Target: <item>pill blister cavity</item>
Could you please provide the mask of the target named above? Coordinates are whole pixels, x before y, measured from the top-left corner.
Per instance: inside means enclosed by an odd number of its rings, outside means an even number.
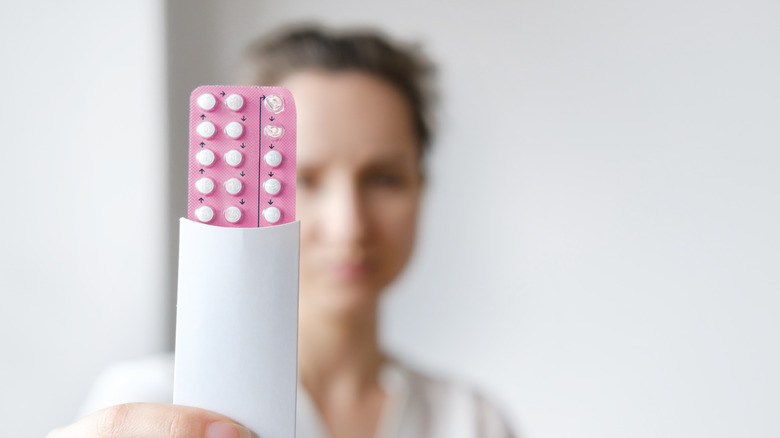
[[[213,136],[216,130],[216,129],[213,123],[206,121],[199,123],[196,129],[199,135],[204,138],[209,138]]]
[[[238,194],[242,189],[242,184],[240,180],[236,178],[231,178],[224,183],[225,189],[229,194],[234,195]]]
[[[233,167],[236,167],[240,165],[243,159],[243,156],[241,152],[235,149],[229,151],[224,154],[224,159],[227,164]]]
[[[264,100],[264,106],[270,111],[276,114],[280,113],[284,108],[284,102],[281,96],[275,95],[268,95]]]
[[[196,155],[196,160],[200,165],[205,166],[209,166],[213,164],[215,160],[215,156],[214,152],[208,149],[204,149],[199,151]]]
[[[263,183],[263,187],[268,194],[275,195],[279,193],[281,189],[281,185],[280,181],[274,178],[270,178]]]
[[[225,103],[228,108],[234,111],[239,111],[244,105],[244,100],[241,95],[235,94],[231,94],[226,98]]]
[[[265,156],[264,158],[267,164],[273,167],[276,167],[280,165],[282,161],[282,156],[280,152],[273,150],[274,151],[269,151]]]
[[[267,125],[264,129],[264,134],[269,137],[273,139],[277,139],[281,137],[284,133],[284,129],[281,127],[273,125]]]
[[[214,181],[210,178],[205,177],[198,180],[195,185],[198,191],[203,194],[210,194],[214,189],[215,185]]]
[[[235,139],[239,137],[243,134],[243,126],[238,122],[230,122],[225,128],[225,134],[229,137]]]
[[[207,206],[201,206],[196,209],[194,213],[197,219],[201,222],[207,223],[211,221],[214,217],[214,213],[213,209]]]
[[[238,222],[241,218],[241,211],[238,207],[232,206],[227,208],[224,212],[225,219],[230,223],[234,223]]]
[[[215,96],[209,93],[205,93],[200,95],[197,99],[197,103],[200,108],[206,111],[212,110],[216,104],[216,100]]]

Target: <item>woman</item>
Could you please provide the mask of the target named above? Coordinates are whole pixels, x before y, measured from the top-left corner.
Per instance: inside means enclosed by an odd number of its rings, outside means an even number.
[[[431,136],[427,115],[429,103],[425,85],[431,69],[416,53],[395,46],[371,33],[332,34],[313,29],[296,30],[252,45],[248,52],[247,75],[249,83],[286,85],[294,94],[298,111],[298,173],[297,214],[301,224],[299,358],[298,437],[507,437],[512,435],[504,422],[485,401],[464,388],[418,373],[388,357],[377,343],[378,304],[381,293],[402,271],[412,252],[419,206],[424,183],[423,161]],[[129,404],[97,412],[68,427],[53,432],[49,438],[140,436],[161,437],[244,437],[247,431],[223,416],[198,409],[164,404]],[[114,374],[104,386],[114,396],[122,392],[113,382],[126,381],[138,364]],[[153,365],[159,375],[170,376],[170,359]],[[164,392],[171,390],[164,377],[157,386]]]

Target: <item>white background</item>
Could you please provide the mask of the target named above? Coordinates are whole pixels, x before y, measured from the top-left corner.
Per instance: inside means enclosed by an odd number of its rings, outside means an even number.
[[[240,47],[257,34],[293,19],[380,26],[396,38],[421,42],[440,68],[440,132],[431,161],[431,179],[416,262],[388,298],[383,335],[390,349],[428,370],[471,383],[494,399],[525,437],[775,437],[780,435],[780,268],[780,172],[780,4],[773,1],[744,1],[578,2],[570,0],[507,2],[400,1],[381,3],[350,1],[242,2],[172,1],[165,7],[150,0],[122,4],[83,1],[14,4],[0,33],[5,104],[0,107],[4,160],[0,230],[0,436],[34,437],[71,419],[97,370],[112,361],[142,356],[169,347],[176,222],[185,208],[187,95],[195,85],[230,82]]]
[[[167,197],[166,178],[167,171],[164,8],[151,0],[129,2],[79,1],[3,2],[0,35],[2,102],[0,106],[0,148],[3,163],[0,177],[0,437],[43,437],[50,428],[70,422],[97,372],[112,361],[150,353],[167,347],[166,319],[168,315],[166,248]]]

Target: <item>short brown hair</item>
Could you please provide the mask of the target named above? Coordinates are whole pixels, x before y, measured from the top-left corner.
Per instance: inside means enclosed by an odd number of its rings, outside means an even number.
[[[311,69],[330,71],[359,71],[374,75],[385,80],[396,88],[409,101],[417,137],[419,141],[421,155],[425,154],[432,140],[432,127],[431,106],[435,97],[431,84],[434,68],[428,59],[421,54],[417,46],[406,46],[391,42],[387,37],[373,30],[357,30],[338,32],[328,30],[315,26],[299,26],[281,31],[253,42],[247,47],[243,59],[242,82],[260,85],[276,85],[286,77],[300,70]]]

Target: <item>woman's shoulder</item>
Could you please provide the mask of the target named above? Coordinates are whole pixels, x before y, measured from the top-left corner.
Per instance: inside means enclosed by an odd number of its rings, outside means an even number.
[[[495,404],[472,386],[459,381],[443,378],[397,361],[392,361],[383,374],[383,382],[390,390],[395,392],[401,406],[397,407],[398,413],[406,417],[404,423],[415,424],[419,427],[427,430],[426,436],[470,437],[481,438],[508,438],[514,436],[509,425]]]
[[[98,376],[92,386],[80,410],[81,416],[109,406],[125,403],[138,402],[163,403],[171,403],[173,390],[174,356],[172,352],[165,352],[138,359],[119,362],[106,367]]]

